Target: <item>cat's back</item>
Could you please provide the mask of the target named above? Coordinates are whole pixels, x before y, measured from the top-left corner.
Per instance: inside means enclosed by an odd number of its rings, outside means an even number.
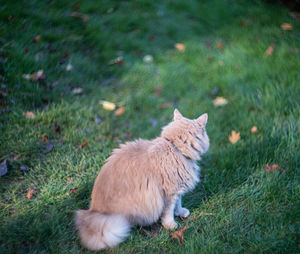
[[[137,140],[129,142],[120,145],[120,148],[114,149],[111,156],[107,159],[107,162],[113,162],[116,158],[117,160],[129,158],[132,159],[136,159],[146,155],[148,151],[149,148],[153,146],[153,142],[148,140],[141,139],[137,139]]]

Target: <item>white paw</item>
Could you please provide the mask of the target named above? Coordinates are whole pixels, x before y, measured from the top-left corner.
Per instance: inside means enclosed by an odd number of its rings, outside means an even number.
[[[187,218],[190,214],[189,210],[185,208],[179,208],[179,209],[175,211],[175,215],[178,216],[185,218]]]
[[[164,227],[165,228],[169,230],[173,230],[173,229],[177,228],[178,224],[173,220],[169,220],[171,221],[163,221],[162,224]]]

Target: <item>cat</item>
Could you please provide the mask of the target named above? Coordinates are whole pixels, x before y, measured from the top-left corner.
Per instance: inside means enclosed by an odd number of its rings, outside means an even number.
[[[97,250],[114,247],[126,239],[132,226],[137,225],[143,226],[153,224],[161,218],[162,225],[167,229],[171,230],[177,227],[174,216],[188,217],[190,213],[188,209],[181,207],[181,195],[194,188],[199,179],[199,168],[195,161],[200,160],[200,155],[206,152],[209,147],[209,139],[205,130],[208,115],[204,114],[193,120],[183,117],[179,111],[175,108],[173,121],[163,128],[160,137],[152,140],[146,140],[140,139],[120,145],[120,149],[115,149],[112,154],[105,162],[97,177],[92,191],[90,209],[76,211],[75,222],[83,246],[91,250]]]

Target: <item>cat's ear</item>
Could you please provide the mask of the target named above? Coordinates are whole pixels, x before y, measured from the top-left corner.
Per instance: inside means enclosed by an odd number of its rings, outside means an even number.
[[[182,114],[177,110],[179,109],[175,109],[174,112],[174,120],[179,120],[183,118]]]
[[[199,117],[197,119],[198,124],[202,126],[206,126],[206,124],[208,119],[208,115],[209,114],[205,113],[203,114]]]

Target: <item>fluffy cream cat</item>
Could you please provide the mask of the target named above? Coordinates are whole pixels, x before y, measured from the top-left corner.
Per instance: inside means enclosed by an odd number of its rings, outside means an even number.
[[[179,111],[175,108],[173,121],[163,128],[161,136],[153,140],[138,140],[121,145],[119,149],[115,149],[102,168],[94,184],[90,206],[90,210],[80,210],[76,212],[75,222],[83,245],[90,250],[98,250],[115,246],[124,240],[129,234],[132,225],[149,225],[155,222],[160,218],[163,226],[169,230],[178,227],[173,215],[186,217],[190,214],[189,210],[181,206],[181,195],[192,189],[199,180],[198,174],[199,170],[196,161],[200,159],[200,155],[206,152],[209,147],[209,140],[205,128],[208,116],[204,114],[193,120],[183,117]]]

